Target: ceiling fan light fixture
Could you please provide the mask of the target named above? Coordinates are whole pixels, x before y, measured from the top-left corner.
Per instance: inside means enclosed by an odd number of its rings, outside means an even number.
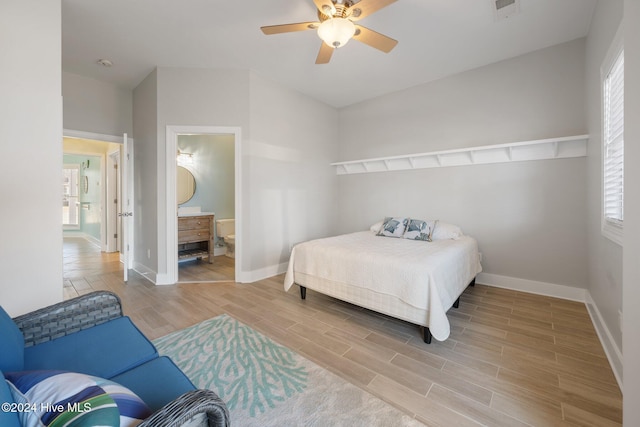
[[[318,29],[318,35],[329,47],[338,48],[344,46],[354,35],[356,29],[354,23],[348,19],[339,17],[328,19],[321,23]]]

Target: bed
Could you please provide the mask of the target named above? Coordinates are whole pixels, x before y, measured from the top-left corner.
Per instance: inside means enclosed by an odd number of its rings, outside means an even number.
[[[457,306],[460,296],[467,286],[475,284],[475,276],[481,271],[477,243],[474,238],[460,234],[452,238],[429,241],[379,236],[376,232],[370,230],[314,240],[294,245],[285,277],[284,288],[286,292],[295,284],[300,286],[301,298],[305,298],[307,288],[359,306],[422,326],[424,342],[430,343],[432,336],[440,341],[447,339],[451,331],[446,312],[453,306]]]

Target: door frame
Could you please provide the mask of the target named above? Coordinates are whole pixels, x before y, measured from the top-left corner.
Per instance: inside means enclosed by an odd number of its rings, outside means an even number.
[[[63,137],[83,139],[113,143],[119,144],[121,148],[123,145],[123,135],[118,136],[70,129],[63,129]],[[105,232],[105,226],[107,223],[107,210],[103,208],[103,212],[101,224],[101,250],[105,252],[107,248]],[[108,153],[107,156],[102,156],[101,164],[102,170],[102,178],[103,182],[106,182],[106,158],[108,158]],[[129,187],[129,196],[132,201],[134,189],[132,184]],[[134,236],[131,232],[130,241],[131,248],[134,248]],[[104,207],[106,202],[106,192],[103,191],[102,199]],[[119,226],[118,231],[119,236],[122,236],[122,230]],[[129,137],[127,139],[130,144],[133,144],[133,139]],[[122,252],[120,252],[120,261],[124,263],[122,256]],[[120,173],[121,183],[122,181],[122,170],[121,168]],[[129,179],[133,179],[133,174],[131,174]],[[119,151],[122,153],[122,149]]]
[[[242,190],[241,180],[242,150],[241,127],[211,126],[166,125],[166,217],[167,221],[166,228],[167,235],[166,240],[166,283],[157,281],[156,284],[173,284],[178,283],[177,224],[177,197],[176,193],[177,175],[177,166],[176,155],[179,135],[205,135],[234,134],[234,158],[235,166],[234,177],[235,231],[236,239],[234,280],[238,283],[242,270],[242,255],[244,245],[242,235]]]
[[[119,252],[121,248],[122,231],[118,213],[122,211],[121,206],[121,197],[120,190],[121,172],[120,167],[121,151],[119,146],[119,149],[107,153],[105,177],[103,181],[106,185],[106,194],[105,211],[106,223],[105,252]],[[119,237],[113,237],[115,233]],[[116,168],[115,176],[113,171]],[[115,198],[116,202],[112,203]]]

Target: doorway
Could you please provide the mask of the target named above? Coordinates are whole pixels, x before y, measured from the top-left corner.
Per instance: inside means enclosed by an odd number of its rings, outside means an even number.
[[[227,207],[222,210],[223,206],[199,206],[201,210],[206,209],[212,210],[215,215],[214,221],[224,215],[229,219],[231,215],[235,221],[235,227],[234,258],[226,257],[227,259],[220,258],[224,255],[220,246],[213,260],[214,264],[218,258],[220,265],[232,258],[234,268],[231,280],[238,282],[239,277],[242,271],[242,241],[241,164],[241,132],[239,127],[207,126],[166,126],[166,181],[167,185],[166,202],[167,234],[166,261],[166,276],[156,284],[170,284],[177,283],[179,278],[178,230],[177,175],[178,166],[177,155],[179,147],[179,139],[185,136],[228,138],[233,141],[233,191],[232,210]],[[215,223],[211,231],[214,236],[211,244],[215,245],[218,240],[215,236]],[[209,169],[209,173],[214,173],[210,164],[204,168]],[[213,278],[205,281],[218,281]],[[198,207],[195,201],[193,207]],[[180,214],[185,214],[183,209]],[[204,144],[198,147],[204,148]],[[195,153],[185,152],[189,154]]]
[[[63,280],[66,293],[68,289],[82,290],[95,274],[122,272],[120,257],[120,242],[122,234],[118,217],[120,172],[121,140],[110,136],[65,130],[63,138],[63,171],[68,172],[63,175],[67,179],[63,182],[64,194],[62,202],[63,222]]]
[[[191,134],[178,136],[177,159],[178,245],[178,283],[196,282],[235,281],[235,187],[234,183],[235,177],[235,138],[234,134]],[[197,233],[192,231],[199,227],[203,230]],[[194,221],[199,217],[203,221]]]

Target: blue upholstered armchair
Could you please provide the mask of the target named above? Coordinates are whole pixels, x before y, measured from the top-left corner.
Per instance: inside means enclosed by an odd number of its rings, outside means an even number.
[[[228,409],[223,401],[211,390],[198,390],[169,357],[159,356],[154,346],[122,312],[120,299],[113,292],[98,291],[11,319],[5,311],[0,307],[0,415],[0,424],[4,427],[24,425],[37,416],[44,425],[54,425],[64,419],[81,421],[80,425],[109,425],[113,424],[148,426],[180,426],[184,424],[221,427],[230,425]]]

